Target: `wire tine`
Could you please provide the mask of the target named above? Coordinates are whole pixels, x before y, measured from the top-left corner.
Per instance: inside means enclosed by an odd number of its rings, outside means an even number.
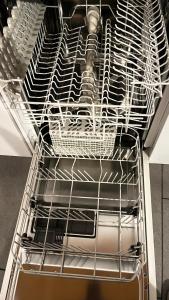
[[[68,180],[72,180],[72,176],[71,172],[67,171],[69,170],[64,169],[64,170],[67,174],[71,176],[71,177],[67,177],[70,179]]]
[[[111,182],[114,182],[116,178],[119,174],[117,171],[114,177]]]
[[[113,156],[112,160],[114,160],[119,149],[117,148]]]
[[[131,176],[129,180],[128,179],[128,183],[130,183],[134,177],[136,175],[133,173],[131,173]]]
[[[75,180],[78,180],[83,181],[83,180],[73,169],[73,176]],[[77,179],[75,177],[76,175]],[[75,176],[74,177],[74,175],[75,175]]]
[[[84,169],[84,173],[93,181],[95,181],[89,173],[85,170]]]
[[[64,170],[58,169],[56,170],[62,174],[62,175],[66,177],[66,179],[71,180],[70,177],[67,176],[63,171]]]
[[[89,181],[89,179],[83,174],[82,171],[79,170],[79,169],[77,170],[83,176],[82,178],[85,178],[86,181]],[[83,171],[84,172],[84,171]]]
[[[101,180],[101,182],[103,182],[105,177],[106,177],[107,173],[107,171],[106,171],[103,176]]]
[[[46,178],[44,179],[49,179],[50,177],[48,173],[46,172],[47,171],[41,168],[40,170],[42,173],[42,175]]]
[[[129,183],[131,181],[127,181],[128,179],[131,175],[131,173],[127,174],[127,172],[121,180],[121,183]]]
[[[55,169],[55,174],[59,176],[62,180],[66,180],[65,179],[58,171],[59,170],[56,171]]]
[[[36,218],[40,217],[38,216],[45,217],[45,216],[48,217],[49,215],[49,211],[45,211],[45,210],[39,207],[38,206],[37,214]]]
[[[111,172],[106,182],[110,182],[109,181],[111,177],[114,173],[115,172]]]

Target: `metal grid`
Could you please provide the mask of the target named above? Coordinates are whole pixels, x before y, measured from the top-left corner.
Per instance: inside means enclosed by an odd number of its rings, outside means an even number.
[[[44,18],[45,8],[42,4],[25,2],[23,1],[17,1],[17,6],[14,6],[11,13],[13,17],[7,18],[8,26],[3,28],[3,35],[0,39],[0,55],[1,59],[0,72],[0,78],[6,80],[14,79],[18,78],[24,78],[28,65],[30,61],[37,37],[39,31]],[[15,93],[18,92],[18,87],[15,91]],[[13,85],[17,85],[16,81]],[[10,90],[10,83],[8,87]]]
[[[27,75],[23,85],[23,91],[26,109],[31,120],[37,125],[41,124],[46,116],[51,124],[56,118],[60,120],[60,130],[64,130],[66,124],[66,120],[71,118],[92,120],[93,124],[104,121],[109,123],[117,117],[119,121],[123,121],[128,125],[138,128],[144,129],[148,127],[151,117],[154,113],[156,102],[162,95],[161,76],[168,72],[168,63],[167,40],[163,19],[158,1],[138,1],[129,0],[127,1],[117,1],[117,6],[115,11],[111,10],[112,18],[104,21],[104,16],[100,15],[100,21],[101,25],[96,33],[84,33],[88,25],[72,29],[65,23],[69,18],[62,16],[63,25],[62,32],[58,34],[51,35],[47,33],[44,26],[41,28],[31,63],[28,69]],[[93,54],[93,68],[91,72],[86,71],[87,57],[88,53]],[[74,9],[71,19],[78,8],[78,4]],[[19,103],[15,102],[14,107],[20,107]],[[98,6],[101,14],[103,9]]]
[[[16,232],[13,245],[13,254],[18,268],[25,272],[32,273],[77,277],[105,279],[110,280],[130,281],[139,275],[146,261],[144,222],[144,207],[141,172],[141,160],[138,136],[133,136],[134,130],[127,134],[121,131],[115,145],[113,158],[103,159],[66,158],[61,156],[51,156],[44,145],[37,146],[37,153],[35,153],[36,163],[33,169],[32,184],[26,187],[26,193],[27,201],[21,211],[20,216],[22,225]],[[130,148],[121,148],[122,140],[126,138],[132,139]]]
[[[16,17],[22,10],[22,17],[11,36],[17,43],[16,47],[20,54],[24,55],[23,48],[32,58],[20,92],[20,79],[8,80],[11,76],[5,77],[5,84],[0,90],[3,98],[10,98],[12,108],[23,113],[25,122],[34,124],[37,130],[47,123],[48,129],[55,153],[62,155],[72,155],[101,156],[110,156],[113,151],[118,123],[122,123],[133,128],[144,130],[148,128],[157,103],[162,94],[162,85],[167,83],[160,82],[168,71],[168,57],[166,32],[158,0],[146,1],[129,0],[127,1],[117,1],[117,6],[103,5],[100,0],[99,5],[93,6],[87,2],[83,5],[76,5],[69,17],[65,15],[60,2],[58,6],[62,31],[57,34],[48,34],[45,23],[41,25],[33,54],[31,52],[32,46],[28,50],[25,40],[33,45],[36,35],[32,31],[38,31],[45,10],[44,6],[35,5],[39,14],[31,24],[30,31],[23,30],[34,16],[33,3],[21,3],[20,8],[14,9],[13,18],[17,25]],[[80,8],[84,13],[84,25],[73,28],[69,25]],[[105,18],[104,9],[109,10],[109,16]],[[92,30],[90,24],[95,24]],[[17,34],[22,37],[17,39]],[[24,20],[25,24],[20,24]]]

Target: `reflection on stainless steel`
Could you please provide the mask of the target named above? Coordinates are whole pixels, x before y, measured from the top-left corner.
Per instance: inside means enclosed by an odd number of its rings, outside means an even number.
[[[94,70],[94,65],[97,52],[98,42],[98,38],[97,34],[99,29],[100,16],[99,9],[95,6],[93,6],[88,8],[86,19],[87,27],[89,35],[88,35],[86,44],[86,48],[85,63],[84,70],[82,73],[82,97],[80,98],[80,102],[87,103],[93,103],[98,104],[99,102],[99,98],[97,83],[97,75]]]
[[[95,35],[98,31],[100,19],[100,14],[99,10],[96,6],[92,6],[88,9],[86,18],[87,20],[87,25],[89,34],[94,34],[95,32]]]

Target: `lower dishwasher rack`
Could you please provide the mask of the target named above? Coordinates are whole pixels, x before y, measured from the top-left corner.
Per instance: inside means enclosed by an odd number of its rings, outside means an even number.
[[[51,147],[42,140],[37,145],[33,158],[16,229],[11,249],[13,257],[13,277],[9,291],[16,289],[18,274],[21,271],[29,274],[55,276],[70,278],[94,279],[118,282],[131,282],[136,279],[142,278],[147,269],[144,199],[142,171],[142,161],[138,135],[136,131],[131,129],[126,133],[123,129],[118,132],[112,157],[107,157],[86,159],[82,157],[57,156]],[[142,280],[140,289],[144,290],[144,281]],[[130,146],[126,147],[126,138],[128,142]],[[10,296],[6,299],[16,299]]]

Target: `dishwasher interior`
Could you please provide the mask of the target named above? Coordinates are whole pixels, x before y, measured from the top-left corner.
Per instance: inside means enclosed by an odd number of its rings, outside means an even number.
[[[47,272],[46,266],[52,266],[55,274],[63,275],[69,273],[71,268],[71,276],[81,276],[104,278],[108,277],[109,280],[131,280],[138,276],[146,261],[146,253],[144,223],[144,207],[142,195],[143,189],[142,185],[141,162],[139,139],[135,132],[126,133],[122,127],[118,133],[113,157],[104,159],[75,157],[53,156],[44,148],[37,149],[37,156],[35,166],[33,171],[34,183],[28,190],[28,199],[23,211],[23,217],[22,231],[16,236],[15,243],[21,247],[22,251],[18,253],[17,259],[23,269],[28,269],[31,264],[31,273],[35,267],[35,272]],[[131,148],[123,147],[123,139],[127,138],[131,139]]]
[[[7,299],[13,299],[17,283],[18,271],[29,274],[68,278],[79,278],[131,283],[135,280],[140,281],[138,299],[147,299],[145,279],[147,275],[147,245],[144,192],[142,158],[142,142],[150,125],[153,115],[162,95],[162,87],[161,80],[168,75],[168,46],[163,17],[158,0],[126,0],[120,1],[98,0],[42,1],[18,1],[12,12],[12,19],[4,29],[1,44],[1,56],[3,60],[0,71],[5,83],[1,90],[1,95],[10,99],[10,108],[23,114],[25,123],[32,123],[38,136],[28,179],[11,249],[13,257],[13,273]],[[28,24],[32,24],[28,31]]]

